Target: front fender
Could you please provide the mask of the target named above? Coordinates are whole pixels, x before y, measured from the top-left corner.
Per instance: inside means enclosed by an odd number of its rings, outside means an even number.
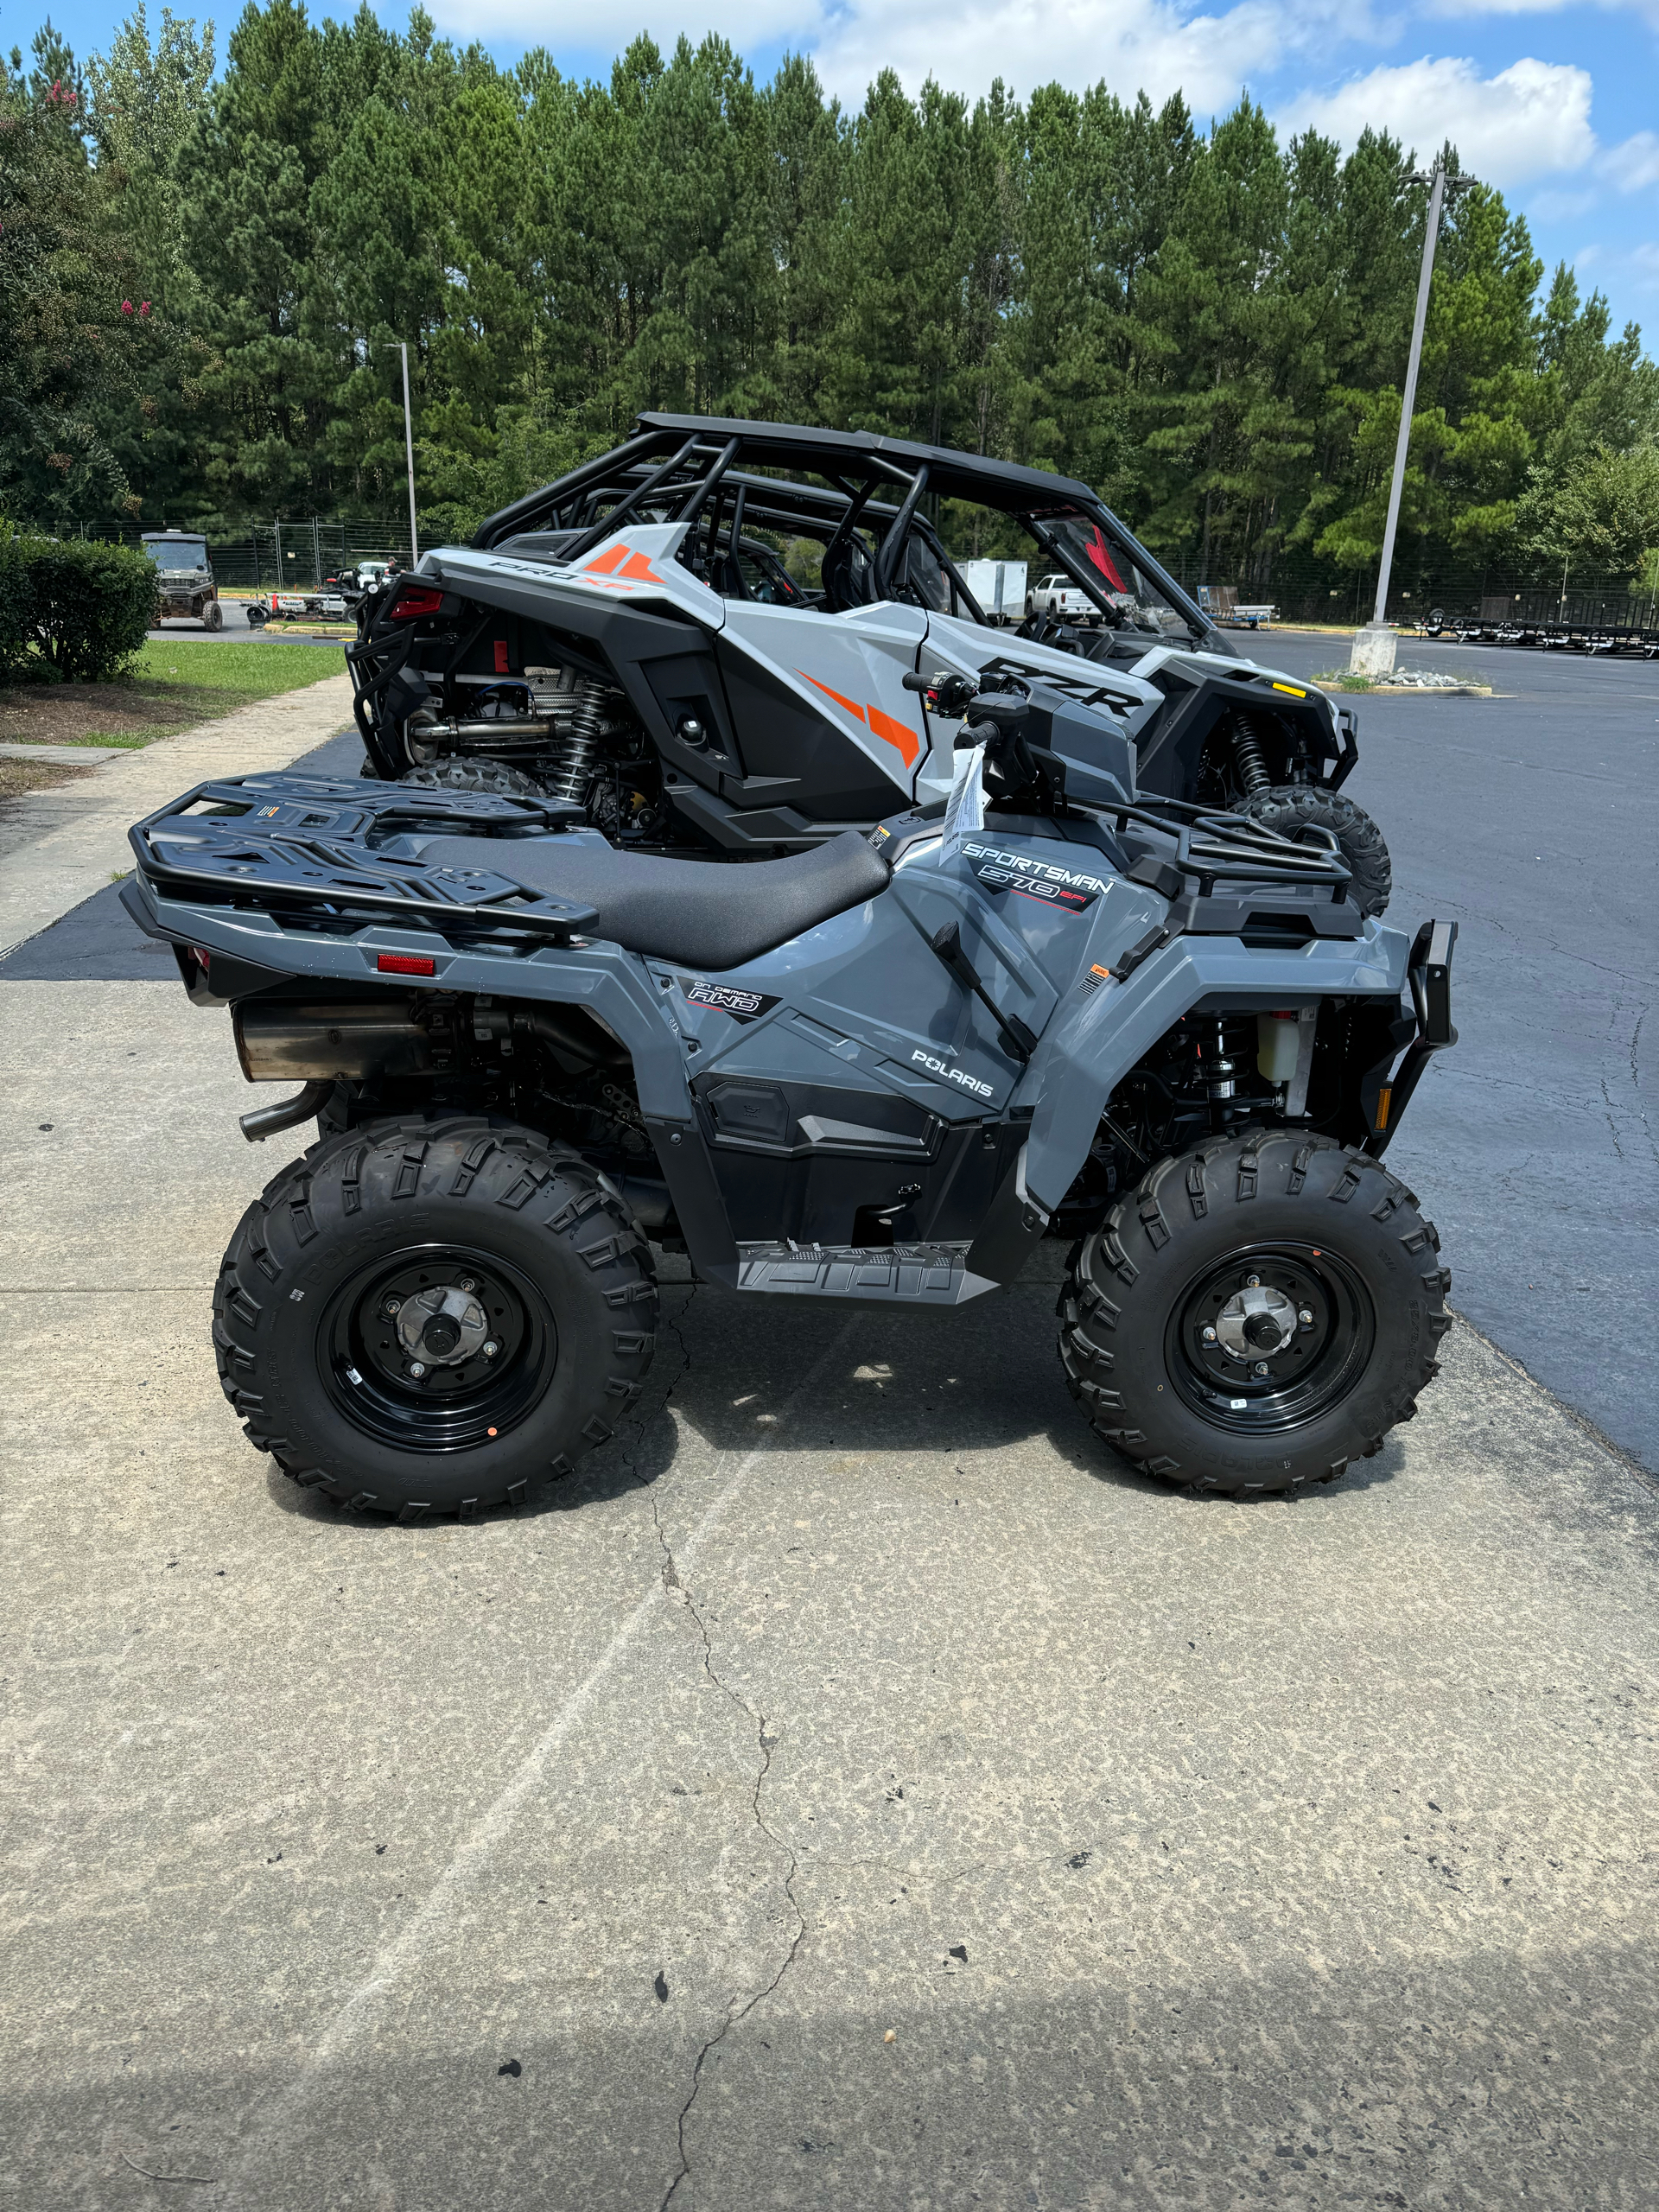
[[[1125,979],[1114,976],[1073,996],[1044,1037],[1040,1078],[1026,1160],[1026,1186],[1037,1203],[1052,1216],[1084,1164],[1111,1092],[1164,1033],[1201,1001],[1216,1009],[1296,1007],[1336,995],[1398,999],[1406,980],[1410,939],[1372,920],[1357,939],[1318,939],[1294,949],[1251,948],[1235,938],[1179,937],[1147,959]]]

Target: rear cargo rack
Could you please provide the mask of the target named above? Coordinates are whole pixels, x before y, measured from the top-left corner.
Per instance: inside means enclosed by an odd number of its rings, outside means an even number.
[[[569,808],[527,799],[321,779],[267,773],[199,784],[134,826],[129,834],[140,874],[159,894],[202,906],[250,906],[320,926],[355,927],[370,919],[386,918],[429,926],[448,938],[530,936],[561,944],[597,921],[595,909],[534,891],[499,871],[423,865],[419,858],[395,858],[375,850],[373,842],[420,829],[505,835],[504,856],[514,835],[543,835],[569,819]]]

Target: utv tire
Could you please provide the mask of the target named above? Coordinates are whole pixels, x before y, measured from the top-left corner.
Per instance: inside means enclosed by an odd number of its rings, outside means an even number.
[[[652,1257],[626,1208],[577,1155],[516,1124],[469,1118],[381,1122],[323,1141],[281,1173],[243,1217],[224,1259],[215,1292],[213,1333],[221,1383],[254,1446],[270,1452],[295,1481],[359,1510],[412,1520],[520,1503],[612,1434],[640,1389],[653,1351],[658,1297]]]
[[[544,797],[543,786],[521,771],[490,759],[465,760],[458,759],[413,769],[400,779],[406,784],[457,791],[511,797]]]
[[[206,603],[202,609],[201,619],[206,628],[211,632],[216,633],[223,630],[224,616],[222,606],[216,599]]]
[[[1407,1188],[1370,1156],[1321,1136],[1258,1130],[1217,1139],[1179,1158],[1160,1160],[1072,1252],[1059,1301],[1059,1349],[1069,1386],[1100,1436],[1144,1470],[1186,1490],[1249,1497],[1293,1491],[1335,1478],[1415,1411],[1416,1395],[1439,1370],[1434,1350],[1450,1325],[1437,1234]]]
[[[1233,810],[1282,835],[1294,836],[1299,829],[1312,825],[1335,833],[1340,857],[1353,874],[1348,894],[1363,916],[1380,915],[1387,906],[1392,888],[1391,859],[1382,833],[1371,817],[1351,800],[1316,785],[1274,787],[1236,803]]]

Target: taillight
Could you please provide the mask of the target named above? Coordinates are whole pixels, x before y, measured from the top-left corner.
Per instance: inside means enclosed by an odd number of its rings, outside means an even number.
[[[441,588],[423,584],[405,585],[389,610],[391,620],[408,620],[435,615],[440,612],[444,594]]]

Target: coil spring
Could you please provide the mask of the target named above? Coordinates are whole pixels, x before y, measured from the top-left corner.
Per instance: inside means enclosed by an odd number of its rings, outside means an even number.
[[[1235,760],[1240,781],[1246,797],[1252,797],[1270,788],[1270,780],[1264,765],[1260,738],[1249,715],[1242,710],[1236,710],[1231,721]]]
[[[575,682],[568,733],[562,738],[556,764],[543,778],[552,798],[579,804],[585,798],[605,718],[605,688],[592,678],[580,678]]]

